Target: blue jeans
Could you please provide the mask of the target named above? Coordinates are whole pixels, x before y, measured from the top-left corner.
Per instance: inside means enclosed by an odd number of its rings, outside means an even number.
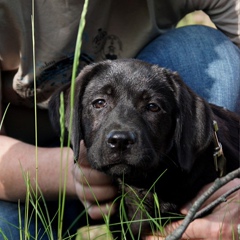
[[[17,205],[19,204],[15,203],[4,201],[0,201],[0,239],[15,240],[20,239],[20,234],[22,237],[22,239],[41,239],[45,240],[52,239],[58,239],[58,214],[57,216],[58,208],[58,201],[47,202],[47,213],[46,208],[42,202],[38,208],[39,212],[42,211],[40,215],[45,217],[44,221],[41,221],[38,217],[38,232],[36,238],[35,227],[35,212],[32,206],[29,207],[29,214],[28,218],[25,223],[25,204]],[[72,239],[75,239],[75,235],[78,229],[82,226],[87,225],[87,220],[86,213],[83,206],[80,201],[76,200],[67,201],[65,208],[62,235],[66,235],[64,237],[73,236]],[[24,230],[24,223],[28,224],[27,231],[26,229],[27,235],[25,235]],[[47,230],[51,221],[51,225],[52,231]],[[49,214],[50,221],[46,220]],[[19,216],[21,216],[21,223],[20,225]],[[90,219],[88,223],[93,224]],[[29,238],[25,236],[30,235]],[[50,232],[52,236],[48,233]],[[44,224],[45,221],[47,224]]]
[[[137,58],[155,64],[165,67],[178,72],[186,84],[194,90],[198,94],[208,101],[217,105],[225,107],[240,114],[240,49],[235,45],[221,32],[212,28],[203,26],[190,26],[172,30],[154,40],[143,49],[137,56]]]
[[[239,101],[240,99],[240,49],[230,42],[231,41],[220,32],[211,28],[200,26],[192,26],[172,30],[163,35],[158,37],[150,43],[138,54],[137,58],[174,70],[179,72],[185,82],[200,95],[210,102],[223,106],[229,109],[240,113]],[[2,233],[6,235],[8,239],[19,239],[19,222],[18,205],[15,203],[0,201],[0,239],[4,239]],[[64,231],[66,231],[73,221],[84,211],[83,207],[79,201],[67,201],[66,212],[64,220]],[[57,211],[58,202],[49,202],[48,207],[51,220]],[[39,239],[49,239],[41,222],[39,222]],[[87,216],[83,216],[72,229],[71,233],[74,233],[79,226],[86,224],[84,220]],[[35,234],[35,221],[30,221],[29,231],[33,237]],[[54,239],[57,239],[57,223],[53,221],[52,226]],[[24,205],[21,205],[21,215],[24,216]]]

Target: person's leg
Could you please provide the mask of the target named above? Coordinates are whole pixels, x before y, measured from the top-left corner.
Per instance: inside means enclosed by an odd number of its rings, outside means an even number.
[[[22,235],[24,240],[24,233],[22,230],[24,227],[24,218],[25,210],[24,205],[5,201],[0,201],[0,239],[9,239],[7,240],[14,239],[20,239],[20,235],[21,237]],[[35,227],[34,224],[29,224],[28,227],[28,233],[33,236],[34,236]],[[18,217],[21,216],[21,218]]]
[[[29,216],[25,219],[25,204],[18,205],[18,203],[8,202],[4,201],[0,201],[0,240],[11,239],[21,239],[20,234],[24,240],[25,238],[24,227],[27,223],[26,233],[30,235],[28,239],[36,239],[35,218],[35,212],[32,207],[29,207]],[[82,226],[86,225],[87,220],[86,213],[83,206],[80,201],[76,200],[72,201],[67,201],[66,203],[64,216],[63,223],[63,228],[62,232],[65,237],[76,234],[78,228]],[[58,208],[58,202],[48,202],[47,205],[48,211],[47,209],[48,214],[46,214],[44,203],[39,206],[39,211],[41,208],[42,213],[40,214],[45,220],[41,221],[39,218],[37,227],[38,233],[38,239],[46,240],[51,239],[58,239],[58,214],[57,216]],[[52,225],[50,230],[49,225]],[[49,216],[49,220],[47,219]]]
[[[158,37],[150,43],[138,54],[136,58],[171,69],[178,72],[187,85],[191,87],[194,91],[211,103],[228,108],[230,110],[240,113],[240,49],[231,42],[224,34],[217,30],[209,27],[201,26],[188,26],[172,30]]]

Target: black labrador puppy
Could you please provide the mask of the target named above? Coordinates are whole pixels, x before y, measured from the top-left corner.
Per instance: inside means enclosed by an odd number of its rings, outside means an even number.
[[[71,144],[77,161],[79,154],[80,140],[84,140],[87,150],[87,157],[92,167],[109,175],[119,184],[125,206],[126,216],[125,221],[133,221],[124,228],[129,236],[137,237],[138,232],[147,233],[152,230],[151,221],[141,220],[159,217],[159,213],[163,216],[178,212],[180,206],[195,196],[201,187],[219,177],[239,167],[239,149],[240,117],[235,114],[215,105],[209,104],[187,87],[177,73],[137,60],[126,60],[105,61],[87,66],[80,73],[76,80],[71,137]],[[54,127],[59,130],[59,94],[63,91],[66,111],[65,127],[69,131],[70,121],[70,84],[56,92],[49,103],[50,115]],[[115,225],[112,229],[120,240],[124,227]],[[160,211],[155,207],[160,205]],[[218,123],[219,130],[216,129]],[[117,222],[117,218],[112,221]]]

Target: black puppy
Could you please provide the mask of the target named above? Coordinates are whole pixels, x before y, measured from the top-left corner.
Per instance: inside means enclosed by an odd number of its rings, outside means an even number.
[[[180,78],[178,74],[155,65],[151,65],[138,60],[126,60],[106,61],[90,65],[84,68],[76,79],[75,98],[71,137],[71,144],[77,161],[79,154],[80,140],[84,140],[87,150],[88,160],[93,168],[102,171],[111,176],[120,184],[123,192],[128,221],[135,220],[130,226],[133,236],[137,235],[140,228],[142,233],[146,233],[151,230],[150,221],[135,221],[151,217],[160,217],[156,213],[153,192],[157,194],[162,216],[171,212],[178,212],[180,206],[195,196],[201,187],[218,177],[239,167],[239,145],[240,117],[222,108],[209,104],[187,87]],[[70,102],[70,85],[67,85],[53,96],[49,106],[51,119],[54,127],[59,130],[59,95],[63,90],[66,109],[66,117],[65,128],[69,130]],[[214,128],[214,123],[218,123],[219,131]],[[119,232],[123,231],[119,226]]]

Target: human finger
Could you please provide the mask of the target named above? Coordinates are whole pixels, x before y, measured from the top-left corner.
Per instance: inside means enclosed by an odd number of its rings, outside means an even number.
[[[75,184],[77,196],[83,201],[84,199],[90,202],[97,202],[95,201],[101,202],[113,200],[117,193],[117,190],[115,186],[111,185],[100,185],[102,186],[94,185],[82,185],[81,183],[77,182]]]
[[[193,222],[189,225],[187,229],[184,233],[180,239],[182,240],[189,239],[193,240],[198,239],[213,240],[213,238],[208,238],[205,233],[205,232],[209,233],[206,230],[206,227],[210,227],[208,225],[206,226],[205,222],[199,222],[199,220],[195,220],[195,222]],[[180,226],[182,224],[182,220],[180,221],[174,222],[170,224],[167,225],[164,230],[164,233],[160,233],[158,232],[153,235],[146,236],[142,239],[147,240],[162,240],[164,239]],[[199,223],[202,226],[199,230]]]
[[[100,204],[93,204],[89,202],[86,201],[82,203],[84,205],[87,212],[91,218],[96,220],[99,219],[103,218],[103,216],[109,216],[116,212],[116,206],[118,205],[113,202],[104,203]]]
[[[105,185],[113,185],[113,182],[111,178],[105,174],[96,170],[93,169],[89,166],[84,165],[84,166],[76,164],[73,167],[73,173],[75,180],[84,185],[96,185],[100,186]]]

